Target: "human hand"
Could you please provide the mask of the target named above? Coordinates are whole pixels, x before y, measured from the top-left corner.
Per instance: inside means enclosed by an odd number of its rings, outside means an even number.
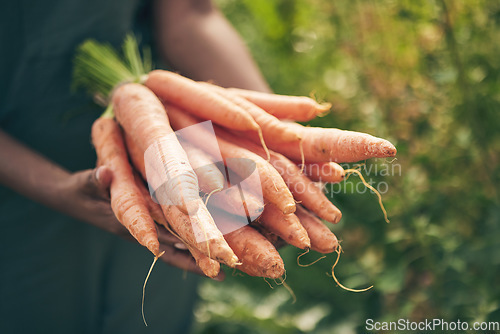
[[[110,202],[109,189],[112,179],[112,171],[104,165],[94,169],[81,171],[71,174],[61,182],[58,193],[60,197],[60,210],[75,218],[89,223],[104,230],[117,235],[130,241],[137,242],[128,231],[116,218],[111,208]],[[165,253],[159,258],[164,262],[170,265],[201,275],[204,275],[193,258],[187,250],[186,246],[162,226],[158,226],[158,237],[160,244],[160,250]],[[222,280],[224,276],[222,272],[214,279]]]

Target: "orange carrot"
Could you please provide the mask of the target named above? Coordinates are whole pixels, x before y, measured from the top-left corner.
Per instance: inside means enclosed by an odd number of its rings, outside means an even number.
[[[265,159],[250,151],[242,148],[228,141],[217,138],[219,147],[214,147],[205,144],[210,135],[201,129],[196,136],[189,138],[193,143],[213,156],[215,156],[221,153],[226,165],[229,163],[236,173],[238,173],[243,179],[249,176],[256,168],[259,174],[263,196],[278,207],[285,214],[294,212],[295,208],[295,202],[292,195],[281,177],[278,173]],[[168,105],[167,108],[173,127],[178,130],[198,123],[197,119],[173,106]],[[254,189],[258,186],[254,184],[250,188]],[[251,183],[256,178],[253,178],[247,182]]]
[[[133,173],[128,161],[121,131],[117,123],[112,118],[102,117],[95,121],[92,127],[92,139],[100,164],[108,166],[114,174],[110,186],[111,207],[117,218],[129,231],[134,238],[141,244],[149,249],[155,256],[159,256],[159,242],[155,224],[149,213],[146,204],[140,191],[135,184]]]
[[[224,235],[228,243],[242,262],[237,268],[242,271],[252,276],[256,276],[272,278],[280,278],[284,273],[284,264],[281,257],[275,248],[268,240],[252,227],[246,225]],[[231,216],[219,212],[214,214],[215,219],[226,226],[234,224]]]
[[[272,204],[267,204],[259,220],[260,223],[270,231],[274,233],[293,246],[303,249],[309,249],[311,245],[307,232],[304,228],[295,214],[291,214],[285,215]]]
[[[218,262],[209,258],[195,247],[185,243],[184,239],[179,237],[180,241],[186,244],[190,252],[195,259],[197,264],[208,277],[216,277],[220,270],[220,266]],[[136,183],[138,183],[141,191],[145,199],[149,210],[152,217],[155,221],[169,229],[169,225],[162,210],[161,206],[153,201],[149,192],[146,188],[141,178],[136,173]],[[182,223],[186,223],[189,219],[186,215],[179,211],[174,209],[174,213],[170,214],[171,219],[181,220]],[[141,165],[142,156],[139,156],[131,154],[131,158],[134,162],[135,165]],[[218,254],[216,247],[222,247],[222,253],[227,252],[227,249],[224,250],[224,246],[210,245],[211,250],[214,254]],[[130,141],[128,143],[130,148],[132,148],[131,152],[138,152],[134,143]],[[205,253],[210,254],[210,249],[204,249]],[[220,258],[230,257],[232,255],[228,254]],[[203,243],[198,247],[206,247]],[[236,263],[237,259],[233,259],[232,262]],[[196,244],[195,240],[192,244]],[[231,263],[232,267],[235,264]]]
[[[135,183],[137,187],[140,191],[143,197],[149,212],[154,221],[166,227],[168,224],[164,216],[160,205],[154,202],[141,177],[135,172],[134,175]]]
[[[245,226],[224,236],[226,240],[241,260],[242,264],[236,268],[252,276],[257,276],[271,278],[280,278],[284,273],[284,264],[282,259],[272,244],[262,235],[250,226]]]
[[[254,119],[261,128],[265,140],[269,140],[273,136],[274,140],[286,142],[296,142],[300,140],[300,138],[296,132],[291,130],[278,119],[261,108],[235,93],[231,91],[218,86],[207,83],[199,83],[201,84],[217,93],[247,111]]]
[[[263,201],[258,199],[255,195],[242,189],[235,187],[231,187],[224,190],[225,178],[215,164],[211,156],[205,152],[191,144],[183,141],[182,145],[188,155],[189,160],[198,178],[201,190],[209,195],[207,205],[209,209],[213,206],[220,208],[232,214],[239,215],[246,215],[253,220],[259,216],[263,210]]]
[[[210,210],[213,206],[234,215],[241,215],[246,216],[253,220],[260,216],[264,209],[264,202],[252,193],[240,188],[236,185],[217,193],[216,193],[211,196],[207,206]]]
[[[206,204],[209,209],[213,207],[221,209],[232,214],[238,215],[242,213],[247,215],[252,220],[257,218],[262,212],[264,208],[264,203],[258,197],[247,191],[238,189],[238,187],[230,187],[218,193],[214,193],[210,198],[210,201]],[[129,153],[135,166],[139,166],[143,165],[142,156],[137,154],[138,153],[137,148],[133,142],[127,142],[130,148]],[[145,188],[144,188],[151,203],[147,203],[151,205],[153,204],[158,205],[152,201],[151,197]],[[200,184],[204,183],[201,179],[205,177],[203,173],[199,173]],[[135,151],[135,154],[130,153]],[[154,218],[153,217],[158,223],[159,221]],[[160,210],[161,216],[163,215]],[[126,137],[127,140],[130,137]]]
[[[218,229],[215,236],[211,234],[206,233],[207,231],[203,226],[210,222],[210,225],[216,225],[207,210],[200,210],[194,214],[188,215],[184,213],[175,206],[167,206],[163,205],[162,210],[169,224],[179,235],[185,244],[193,246],[207,256],[213,259],[226,264],[231,267],[233,267],[238,264],[238,259],[225,240],[219,238],[220,231]]]
[[[250,226],[251,226],[255,229],[262,235],[278,249],[278,246],[285,246],[286,244],[282,239],[259,223],[259,222],[255,221],[250,224]]]
[[[308,177],[301,173],[299,168],[284,156],[279,154],[274,154],[271,159],[271,164],[277,168],[297,201],[322,218],[332,223],[338,223],[342,216],[341,211],[324,195],[323,191],[319,185],[311,181]],[[284,168],[280,171],[280,166],[285,166]]]
[[[164,216],[161,208],[159,204],[155,203],[151,197],[149,192],[146,188],[142,179],[137,173],[134,173],[135,181],[138,187],[143,195],[152,218],[158,223],[168,228],[168,223]],[[209,258],[204,254],[194,247],[190,245],[186,245],[190,253],[191,253],[197,264],[206,276],[213,278],[217,276],[220,270],[220,264],[216,261]]]
[[[337,249],[338,245],[338,241],[335,235],[315,216],[300,206],[297,206],[296,216],[297,216],[301,223],[307,231],[309,237],[311,242],[311,249],[321,253],[329,253],[333,252]]]
[[[186,155],[176,138],[169,124],[164,107],[155,95],[147,88],[138,84],[124,84],[114,91],[112,102],[115,114],[125,131],[143,154],[151,146],[158,147],[157,156],[153,157],[158,159],[167,170],[170,178],[166,183],[165,192],[159,195],[167,196],[174,203],[179,205],[162,205],[162,209],[169,224],[185,243],[195,246],[205,254],[233,267],[237,262],[237,258],[226,243],[204,204],[198,194],[198,184],[196,176],[189,163]],[[190,212],[189,216],[184,212]]]
[[[302,138],[303,152],[306,162],[355,162],[371,158],[375,158],[392,157],[396,155],[396,148],[389,141],[363,133],[329,128],[305,127],[295,123],[287,123],[290,129],[295,130]],[[299,143],[285,143],[270,140],[265,142],[272,149],[283,154],[293,160],[302,161]]]
[[[188,249],[195,260],[197,264],[206,276],[213,278],[219,274],[220,270],[220,263],[208,257],[197,249],[193,247],[188,245]]]
[[[304,165],[304,172],[311,180],[316,181],[331,183],[337,183],[342,181],[345,176],[345,172],[343,168],[338,164],[334,162],[326,162],[322,163],[313,163]]]
[[[200,149],[184,141],[180,143],[184,149],[195,172],[198,178],[200,190],[208,194],[210,194],[215,191],[220,191],[224,188],[225,180],[224,176],[217,167],[211,156]]]
[[[299,167],[294,163],[282,155],[270,150],[270,163],[279,173],[287,185],[296,200],[302,203],[303,205],[323,219],[336,224],[341,218],[342,215],[339,209],[325,196],[320,187],[309,179],[308,177],[301,173]],[[220,128],[216,128],[216,132],[217,136],[249,150],[263,157],[266,154],[262,148],[253,143],[237,137],[224,131]]]
[[[248,130],[259,131],[259,126],[247,112],[232,103],[226,99],[200,85],[194,81],[172,72],[161,70],[156,70],[149,73],[148,77],[144,84],[154,92],[159,97],[166,102],[174,104],[191,113],[205,119],[209,119],[216,123],[220,124],[229,128],[240,130]]]
[[[143,178],[146,178],[146,172],[144,160],[144,154],[137,145],[132,138],[131,136],[126,133],[124,133],[125,142],[129,158],[130,158],[132,164],[139,173]]]
[[[157,198],[163,203],[168,202],[179,206],[182,211],[187,212],[187,203],[195,204],[199,196],[199,191],[197,178],[188,161],[186,154],[177,140],[171,128],[163,106],[156,96],[147,88],[138,84],[124,84],[114,91],[112,102],[115,114],[118,121],[122,126],[127,134],[133,139],[143,154],[149,149],[154,149],[154,161],[144,161],[148,163],[152,163],[164,169],[164,175],[157,175],[157,186],[165,186],[158,189]]]
[[[231,88],[230,90],[235,93],[253,103],[272,115],[280,119],[287,119],[301,121],[308,121],[323,113],[327,112],[331,108],[331,104],[327,103],[321,104],[310,98],[302,96],[296,96],[280,95],[241,89]]]

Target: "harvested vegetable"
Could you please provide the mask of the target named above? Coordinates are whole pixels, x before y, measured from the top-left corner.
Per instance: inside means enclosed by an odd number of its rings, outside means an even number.
[[[300,206],[297,207],[296,215],[306,230],[310,239],[311,243],[311,249],[321,253],[331,253],[335,251],[339,245],[336,236],[315,216]]]
[[[312,246],[306,230],[304,228],[295,214],[284,214],[272,204],[267,204],[259,220],[260,223],[271,232],[280,237],[289,244],[302,249],[308,249]]]
[[[289,128],[295,130],[297,134],[301,136],[303,153],[301,151],[300,144],[290,143],[283,143],[279,141],[266,141],[268,147],[281,153],[293,160],[298,161],[302,161],[302,153],[307,163],[318,162],[335,162],[339,163],[348,162],[355,162],[371,158],[379,158],[392,157],[396,155],[396,148],[389,141],[363,133],[329,128],[305,127],[295,123],[286,123]]]
[[[146,247],[156,256],[160,254],[158,238],[154,222],[150,215],[145,201],[140,191],[136,185],[132,169],[128,162],[127,153],[123,141],[121,131],[117,123],[111,118],[104,115],[96,120],[92,127],[92,141],[96,150],[99,163],[110,168],[113,173],[113,178],[111,182],[110,189],[111,207],[117,218],[129,231],[139,243]]]

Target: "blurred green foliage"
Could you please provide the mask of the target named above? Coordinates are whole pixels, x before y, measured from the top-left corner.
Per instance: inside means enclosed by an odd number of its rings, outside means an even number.
[[[344,213],[342,222],[331,228],[342,241],[344,252],[335,272],[343,284],[350,287],[362,287],[373,284],[374,289],[363,293],[353,293],[340,289],[328,274],[335,259],[333,254],[309,267],[298,267],[296,258],[300,251],[289,246],[281,250],[287,269],[287,282],[298,298],[295,304],[285,287],[272,282],[273,290],[263,279],[233,274],[226,268],[228,276],[225,283],[205,282],[200,289],[201,301],[196,311],[195,333],[349,333],[364,332],[365,320],[392,321],[402,318],[416,321],[435,318],[468,321],[500,321],[500,130],[500,2],[481,0],[400,1],[386,0],[331,1],[327,0],[218,0],[219,6],[243,37],[271,86],[277,93],[315,96],[320,100],[333,102],[333,112],[310,123],[317,126],[334,127],[365,132],[391,140],[398,149],[397,161],[367,161],[363,174],[377,186],[388,185],[388,191],[380,187],[392,223],[385,224],[375,195],[360,188],[354,175],[343,185],[327,187],[332,199]],[[312,252],[300,259],[304,264],[317,258],[319,254]]]

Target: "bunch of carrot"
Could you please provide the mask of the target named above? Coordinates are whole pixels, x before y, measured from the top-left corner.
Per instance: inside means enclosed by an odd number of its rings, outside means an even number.
[[[210,83],[193,81],[178,74],[162,70],[151,71],[142,65],[134,40],[128,37],[124,47],[126,61],[122,62],[112,49],[91,41],[83,44],[76,59],[75,79],[105,99],[109,109],[92,126],[92,141],[95,147],[99,165],[107,165],[114,172],[110,190],[112,209],[118,219],[138,241],[158,257],[160,253],[156,224],[164,226],[182,241],[205,274],[212,278],[218,274],[222,263],[253,276],[279,278],[285,273],[284,263],[273,243],[278,239],[301,249],[330,254],[338,249],[338,239],[323,222],[336,223],[341,219],[341,213],[323,193],[316,181],[341,182],[346,173],[338,163],[359,161],[375,157],[393,157],[397,151],[390,142],[364,133],[302,126],[292,121],[307,121],[329,110],[330,105],[318,103],[311,98],[279,95],[232,88],[223,88]],[[196,135],[177,137],[174,133],[206,120],[212,121],[216,140],[214,146],[213,133],[205,128],[197,129]],[[245,188],[237,187],[237,181],[242,182],[252,173],[258,175]],[[154,191],[154,201],[149,191],[146,180]]]

